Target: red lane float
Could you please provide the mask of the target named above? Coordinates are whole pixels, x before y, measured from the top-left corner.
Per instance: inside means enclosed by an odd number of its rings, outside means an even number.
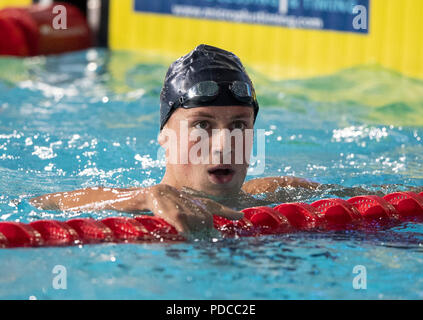
[[[423,196],[422,198],[423,193],[419,195],[413,192],[397,192],[384,196],[384,199],[394,206],[396,210],[402,218],[423,215]]]
[[[282,215],[277,211],[271,208],[267,207],[255,207],[253,208],[243,209],[244,217],[247,221],[250,221],[255,230],[255,233],[260,234],[275,234],[288,233],[294,231],[286,216]],[[243,228],[247,228],[246,223]]]
[[[0,225],[0,233],[4,235],[7,239],[8,245],[10,247],[29,247],[40,246],[44,244],[41,234],[36,230],[29,225],[17,222],[2,222]]]
[[[311,204],[301,203],[292,203],[280,204],[274,208],[266,207],[243,208],[244,218],[234,221],[215,215],[213,219],[214,227],[220,231],[224,237],[246,237],[275,234],[284,234],[299,231],[306,231],[343,230],[351,227],[363,229],[384,225],[390,226],[391,222],[415,221],[416,218],[423,219],[423,193],[418,194],[413,192],[397,192],[386,195],[382,198],[374,195],[358,196],[348,200],[336,199],[325,199],[316,201]],[[184,237],[178,233],[175,228],[159,217],[143,215],[132,218],[122,217],[112,217],[103,219],[99,221],[88,218],[80,218],[67,221],[40,220],[26,224],[15,222],[0,222],[0,248],[51,246],[113,242],[185,241]]]
[[[289,203],[285,204],[281,204],[275,207],[274,210],[286,217],[292,227],[298,230],[309,230],[317,228],[319,226],[323,226],[324,222],[324,218],[317,209],[310,205],[305,203]]]
[[[220,231],[223,235],[231,237],[236,236],[240,237],[247,236],[254,236],[258,233],[254,229],[254,225],[247,219],[245,217],[239,220],[233,221],[220,216],[214,215],[213,218],[214,227]]]
[[[345,200],[339,199],[323,199],[312,203],[311,206],[317,209],[324,218],[327,224],[327,227],[333,229],[345,228],[347,225],[351,225],[355,223],[360,222],[363,218],[360,212],[354,205],[350,203]]]
[[[18,26],[14,20],[8,17],[4,17],[0,12],[0,55],[20,56],[21,57],[29,55],[29,50],[28,46],[23,30]]]
[[[76,231],[70,227],[67,223],[61,221],[47,220],[41,220],[33,222],[29,225],[40,233],[44,241],[44,245],[60,246],[61,245],[71,245],[79,243],[80,239]]]
[[[1,232],[0,234],[0,248],[3,248],[8,247],[8,243],[9,244],[7,239]]]
[[[383,220],[390,219],[399,220],[400,216],[393,205],[384,199],[378,196],[372,195],[365,196],[360,196],[354,197],[346,201],[355,206],[366,220]]]
[[[141,224],[148,231],[150,235],[153,239],[157,239],[169,241],[184,241],[185,239],[179,234],[175,228],[160,218],[153,216],[142,215],[135,217],[135,220]]]
[[[101,220],[101,222],[112,230],[115,239],[121,241],[130,240],[134,241],[141,240],[151,240],[151,236],[147,229],[141,223],[134,219],[123,217],[112,217]]]
[[[57,54],[71,51],[87,49],[92,45],[92,33],[85,17],[81,11],[77,7],[67,3],[61,2],[57,2],[47,6],[37,4],[30,6],[27,10],[37,25],[40,33],[39,42],[38,44],[39,48],[38,54],[48,55],[49,54]],[[60,12],[64,13],[63,8],[66,10],[66,26],[63,25],[64,19],[58,19],[59,15],[59,11],[55,14],[54,7],[58,8],[59,4],[61,7]],[[53,21],[61,22],[61,26],[53,27]]]
[[[0,21],[10,21],[16,28],[22,32],[22,42],[26,49],[24,54],[13,54],[11,55],[26,56],[33,56],[39,53],[39,45],[40,33],[37,24],[30,14],[27,9],[23,8],[6,8],[1,10],[0,11]],[[15,41],[13,34],[4,34],[4,31],[2,34],[10,39],[9,46],[9,50],[13,51],[17,48],[13,46],[13,41]],[[0,54],[7,54],[7,51],[0,50]],[[4,40],[0,42],[1,44]]]
[[[109,242],[113,241],[114,238],[112,230],[102,223],[93,219],[89,218],[78,218],[67,221],[68,225],[75,230],[83,243],[88,243]]]
[[[17,8],[7,8],[0,10],[0,55],[22,56],[46,55],[86,49],[92,46],[93,42],[92,33],[85,17],[81,11],[75,6],[64,2],[56,2],[50,5],[36,4],[27,7]]]

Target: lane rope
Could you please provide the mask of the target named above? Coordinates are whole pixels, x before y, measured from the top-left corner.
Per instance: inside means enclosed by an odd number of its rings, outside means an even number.
[[[310,204],[304,203],[286,203],[273,207],[256,207],[243,209],[244,217],[236,222],[216,215],[213,217],[214,227],[221,232],[224,237],[249,237],[273,234],[284,234],[302,231],[313,232],[319,232],[333,230],[365,230],[389,226],[409,221],[423,222],[423,192],[419,194],[412,192],[395,192],[382,197],[371,195],[358,196],[345,200],[336,198],[319,200]],[[0,222],[0,248],[59,246],[65,246],[106,242],[127,243],[166,242],[185,241],[184,237],[177,232],[175,228],[164,220],[155,216],[141,215],[133,218],[125,217],[110,217],[100,220],[96,220],[89,218],[77,218],[66,221],[46,220],[39,220],[27,224],[9,221]]]

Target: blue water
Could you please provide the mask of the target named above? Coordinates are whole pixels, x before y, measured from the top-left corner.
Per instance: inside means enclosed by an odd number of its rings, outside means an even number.
[[[409,222],[390,229],[373,232],[304,233],[237,239],[213,239],[174,244],[109,244],[56,248],[0,249],[0,299],[419,299],[423,298],[423,224]],[[139,53],[91,50],[46,58],[18,59],[0,58],[0,221],[29,222],[40,219],[67,219],[79,216],[101,218],[114,215],[130,215],[116,212],[95,212],[73,213],[39,210],[29,205],[28,198],[42,194],[100,185],[113,187],[148,186],[160,181],[164,168],[156,140],[158,127],[158,97],[169,60]],[[311,202],[335,192],[348,194],[358,188],[386,193],[423,186],[422,147],[423,127],[423,82],[374,66],[361,66],[328,76],[302,80],[274,81],[249,68],[258,92],[261,109],[256,126],[266,130],[266,171],[260,176],[293,175],[332,185],[327,193],[313,194],[290,190],[291,199]],[[365,266],[367,274],[367,290],[354,289],[354,266]],[[55,289],[53,267],[63,265],[67,272],[66,289]]]

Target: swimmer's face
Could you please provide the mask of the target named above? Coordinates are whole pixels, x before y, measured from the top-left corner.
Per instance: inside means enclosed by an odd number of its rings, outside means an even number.
[[[167,160],[166,173],[162,182],[178,188],[187,187],[216,196],[226,196],[239,193],[247,172],[251,148],[253,140],[252,136],[254,121],[254,112],[253,108],[237,106],[227,106],[225,107],[200,107],[188,109],[178,108],[172,115],[163,129],[159,137],[160,144],[165,147]]]

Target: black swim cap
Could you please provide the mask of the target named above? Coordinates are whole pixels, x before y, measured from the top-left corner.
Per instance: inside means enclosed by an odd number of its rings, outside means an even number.
[[[228,86],[219,86],[220,90],[218,96],[212,101],[201,103],[184,107],[219,106],[246,106],[254,108],[254,121],[260,108],[255,97],[253,85],[239,58],[232,53],[216,47],[202,44],[198,46],[186,55],[173,62],[169,68],[166,75],[160,97],[160,129],[162,129],[175,109],[180,106],[175,106],[175,102],[192,87],[200,82],[207,81],[214,81],[218,83],[231,83],[234,81],[241,81],[249,84],[251,88],[254,98],[252,102],[243,102],[237,99],[228,88]]]

